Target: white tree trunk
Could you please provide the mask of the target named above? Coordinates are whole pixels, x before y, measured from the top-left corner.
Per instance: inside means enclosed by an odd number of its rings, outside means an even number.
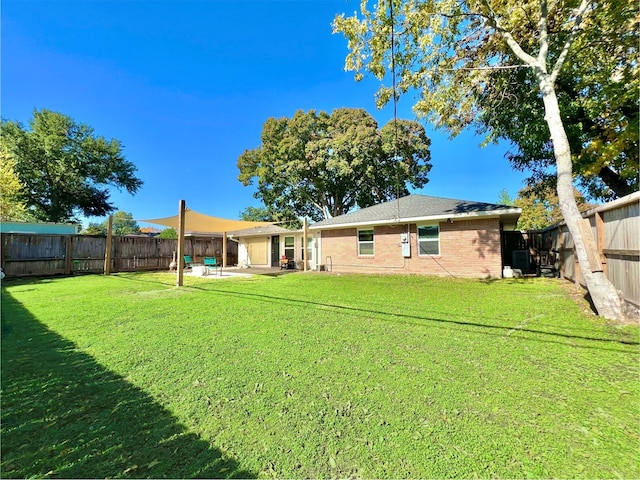
[[[621,299],[615,288],[602,271],[593,272],[592,270],[600,270],[599,266],[590,265],[585,243],[579,224],[582,220],[574,195],[571,152],[569,144],[561,117],[555,89],[552,81],[546,73],[538,72],[539,81],[545,108],[545,119],[549,127],[557,168],[557,190],[560,207],[565,221],[574,241],[576,254],[585,283],[594,305],[600,315],[608,319],[621,320],[623,316]],[[598,258],[598,251],[592,257]]]

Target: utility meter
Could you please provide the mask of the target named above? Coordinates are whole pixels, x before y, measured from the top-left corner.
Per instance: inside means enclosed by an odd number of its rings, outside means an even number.
[[[410,243],[409,238],[410,238],[408,233],[401,233],[401,241],[402,253],[403,257],[409,257],[411,256],[410,249]]]

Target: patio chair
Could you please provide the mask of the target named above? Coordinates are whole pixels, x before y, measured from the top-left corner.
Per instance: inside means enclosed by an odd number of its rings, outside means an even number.
[[[222,276],[222,266],[217,262],[217,258],[215,257],[204,257],[203,262],[203,263],[205,267],[207,275],[211,269],[215,272],[213,273],[215,273],[217,269],[218,271],[219,276]]]
[[[193,261],[191,256],[189,255],[184,255],[184,260],[185,268],[192,268],[194,264],[194,261]]]
[[[284,255],[283,254],[280,260],[280,269],[287,269],[292,268],[292,262]]]

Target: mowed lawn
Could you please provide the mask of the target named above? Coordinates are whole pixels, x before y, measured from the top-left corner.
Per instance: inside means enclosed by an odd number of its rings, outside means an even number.
[[[571,298],[566,284],[546,279],[482,281],[400,276],[337,275],[309,273],[222,280],[185,278],[185,288],[175,289],[175,275],[148,273],[11,281],[2,284],[2,477],[239,477],[318,478],[341,477],[390,478],[640,478],[640,355],[638,327],[609,325],[585,311],[585,304]]]

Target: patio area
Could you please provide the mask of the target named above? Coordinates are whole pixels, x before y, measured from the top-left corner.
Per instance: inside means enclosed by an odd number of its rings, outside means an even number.
[[[238,277],[250,277],[255,275],[276,276],[297,273],[299,270],[293,270],[281,269],[277,267],[266,268],[258,268],[252,267],[246,268],[234,266],[235,267],[227,267],[222,269],[221,272],[212,272],[202,275],[200,269],[184,269],[184,275],[187,276],[198,277],[208,279],[217,280]]]

